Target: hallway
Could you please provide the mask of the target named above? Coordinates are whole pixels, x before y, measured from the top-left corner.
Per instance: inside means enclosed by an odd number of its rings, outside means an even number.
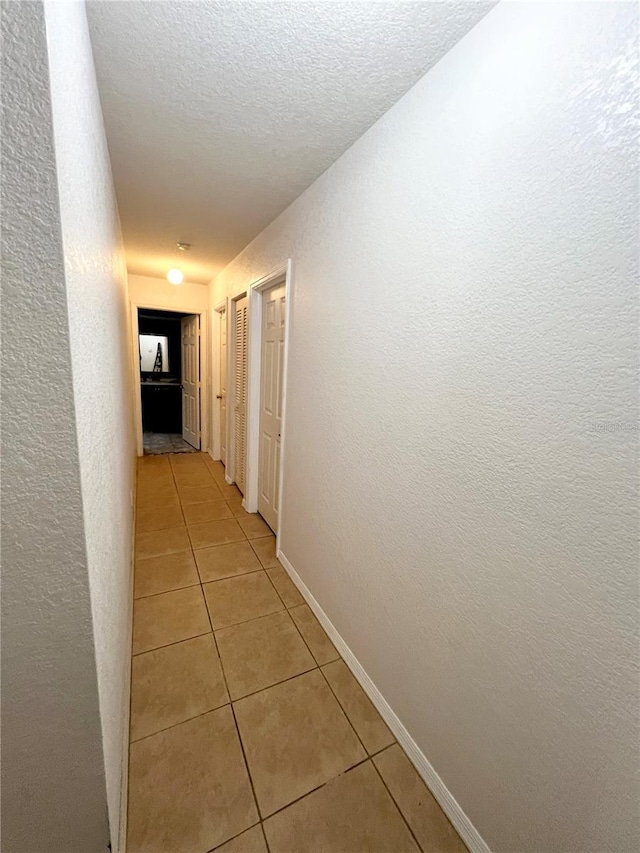
[[[132,678],[128,853],[205,853],[214,849],[230,853],[356,853],[464,853],[465,847],[275,557],[275,538],[260,517],[243,511],[239,490],[224,481],[224,467],[203,453],[139,458],[138,469]]]

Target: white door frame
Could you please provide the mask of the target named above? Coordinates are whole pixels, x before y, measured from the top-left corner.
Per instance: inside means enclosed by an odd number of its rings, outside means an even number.
[[[214,379],[212,386],[211,405],[212,403],[210,454],[214,460],[220,460],[221,454],[220,431],[221,433],[220,412],[218,396],[221,392],[220,377],[221,370],[220,359],[221,342],[220,337],[220,318],[215,315],[225,312],[225,320],[227,328],[227,384],[229,383],[230,369],[230,335],[229,319],[230,311],[229,300],[225,299],[219,303],[211,310],[212,346],[211,374]],[[228,421],[229,393],[227,393],[227,445],[228,443]],[[227,465],[229,460],[227,447]]]
[[[252,283],[249,288],[248,378],[247,401],[247,461],[246,484],[243,506],[249,512],[257,512],[258,497],[260,410],[262,345],[262,321],[263,293],[278,284],[284,283],[286,303],[282,392],[282,417],[279,483],[278,526],[276,533],[276,549],[280,547],[280,536],[283,500],[283,475],[285,455],[286,429],[286,408],[289,341],[290,337],[292,294],[292,261],[289,259],[267,275]]]
[[[209,335],[207,318],[208,310],[196,311],[181,307],[130,301],[131,316],[132,376],[134,392],[134,419],[136,434],[137,456],[143,456],[143,436],[139,349],[139,336],[138,309],[145,309],[192,315],[198,315],[200,319],[200,428],[200,449],[205,452],[209,445],[209,413],[210,409],[209,392],[210,385],[209,378],[209,365],[207,357]]]

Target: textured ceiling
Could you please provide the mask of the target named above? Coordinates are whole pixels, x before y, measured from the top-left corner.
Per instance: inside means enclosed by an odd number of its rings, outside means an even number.
[[[494,2],[211,2],[99,2],[87,3],[97,72],[130,273],[163,276],[171,265],[180,265],[187,280],[205,283],[308,186],[489,11]],[[174,251],[177,240],[194,244],[188,255]]]

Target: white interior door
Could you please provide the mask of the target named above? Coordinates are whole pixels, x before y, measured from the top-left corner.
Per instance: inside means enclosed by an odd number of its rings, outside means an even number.
[[[235,302],[234,345],[234,402],[235,406],[234,417],[234,475],[235,483],[243,494],[245,490],[246,462],[246,427],[247,391],[248,305],[247,296]]]
[[[279,497],[282,406],[282,393],[286,304],[286,289],[283,283],[263,293],[262,320],[260,420],[259,431],[258,510],[273,531],[277,532]]]
[[[220,431],[220,456],[222,463],[226,465],[227,445],[227,323],[226,310],[219,312],[220,336],[220,382],[219,405]]]
[[[181,319],[182,359],[182,433],[183,439],[196,448],[200,449],[200,358],[199,335],[199,315],[191,315]]]

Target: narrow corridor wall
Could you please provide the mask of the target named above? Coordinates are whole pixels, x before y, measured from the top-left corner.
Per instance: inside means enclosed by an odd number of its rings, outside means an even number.
[[[45,3],[53,120],[65,272],[74,399],[86,547],[90,585],[109,816],[113,849],[117,851],[121,829],[121,801],[127,769],[132,601],[132,527],[135,466],[128,298],[126,266],[84,3],[62,3],[51,0]]]
[[[2,287],[3,293],[2,528],[2,848],[13,853],[52,851],[70,853],[105,853],[109,840],[105,775],[78,448],[58,179],[56,168],[44,7],[40,2],[0,4],[2,23]]]
[[[291,256],[294,282],[284,472],[282,550],[494,853],[632,853],[640,843],[637,807],[638,627],[636,445],[637,296],[638,266],[636,7],[629,3],[505,3],[494,9],[305,193],[246,248],[211,284],[211,305],[240,292]]]

